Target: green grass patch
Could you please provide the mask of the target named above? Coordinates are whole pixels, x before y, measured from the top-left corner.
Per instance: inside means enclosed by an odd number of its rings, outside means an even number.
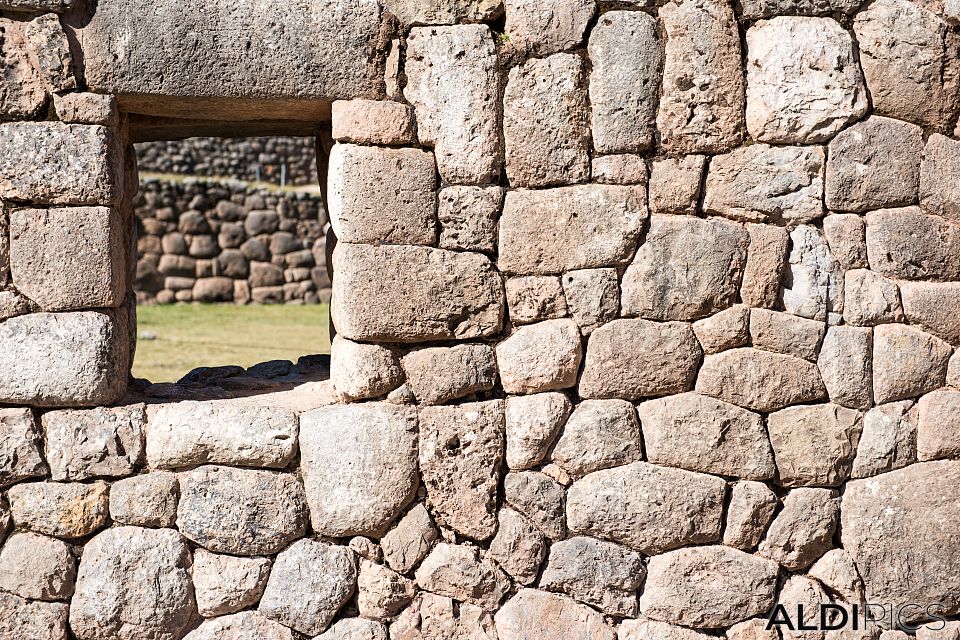
[[[244,306],[228,304],[145,305],[137,308],[138,340],[132,375],[155,382],[174,382],[196,367],[204,366],[240,365],[246,367],[269,360],[286,359],[295,362],[299,356],[329,352],[330,345],[328,329],[329,305],[254,305]]]

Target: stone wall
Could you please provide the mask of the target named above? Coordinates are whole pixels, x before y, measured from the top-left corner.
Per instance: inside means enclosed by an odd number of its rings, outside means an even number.
[[[325,233],[328,223],[320,195],[306,192],[274,191],[248,186],[244,183],[218,183],[199,181],[172,181],[151,179],[142,182],[134,204],[138,231],[138,258],[135,288],[139,302],[170,303],[174,302],[301,303],[329,302],[331,285],[326,266]]]
[[[955,638],[960,621],[960,168],[957,7],[949,2],[696,0],[598,5],[591,0],[419,1],[244,5],[100,0],[91,14],[64,16],[73,49],[64,45],[55,14],[5,20],[3,114],[18,121],[0,124],[0,197],[4,201],[0,341],[0,519],[12,528],[0,551],[0,638],[155,640],[242,638],[349,640],[816,640],[882,637],[878,624],[802,631],[797,623],[819,626],[820,607],[885,606],[882,627],[913,627],[946,616],[915,633],[920,640]],[[183,384],[130,388],[135,173],[126,137],[141,117],[250,118],[265,106],[324,125],[326,202],[336,237],[331,314],[335,329],[328,380],[310,379],[311,363],[268,363],[252,372],[201,371]],[[65,10],[70,0],[0,0],[0,6]],[[795,627],[768,631],[766,618],[780,610]],[[71,54],[83,53],[84,76],[69,74]],[[887,630],[882,640],[906,640],[904,630]]]

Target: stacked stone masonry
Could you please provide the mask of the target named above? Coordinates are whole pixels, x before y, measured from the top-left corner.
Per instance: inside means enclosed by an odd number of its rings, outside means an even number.
[[[81,640],[702,640],[905,639],[895,629],[767,630],[765,619],[778,603],[791,612],[877,603],[903,608],[893,622],[923,626],[934,612],[949,619],[918,630],[919,640],[951,640],[960,628],[960,257],[959,6],[947,1],[670,0],[596,5],[592,0],[364,0],[264,7],[256,16],[223,0],[190,7],[139,0],[100,0],[92,14],[77,15],[70,0],[0,0],[4,32],[0,180],[0,405],[0,640]],[[205,372],[210,388],[127,386],[134,322],[136,170],[127,140],[136,115],[247,118],[268,108],[287,117],[333,114],[322,136],[325,197],[334,234],[330,377],[280,392],[227,394],[252,382]],[[192,38],[190,47],[168,47],[169,37]]]

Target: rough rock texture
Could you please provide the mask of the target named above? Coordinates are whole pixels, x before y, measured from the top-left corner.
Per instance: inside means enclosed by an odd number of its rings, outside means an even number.
[[[928,138],[924,148],[920,174],[920,204],[924,209],[960,223],[960,188],[955,181],[950,180],[948,176],[957,174],[960,170],[960,142],[939,134],[933,134]]]
[[[181,494],[178,506],[176,525],[185,537],[213,552],[250,556],[276,553],[290,542],[304,534],[306,527],[306,501],[300,481],[291,474],[213,466],[203,466],[179,475]]]
[[[378,345],[357,343],[336,335],[331,342],[331,379],[338,394],[349,400],[360,400],[378,397],[386,394],[402,384],[404,376],[398,357],[393,351]]]
[[[495,610],[508,589],[507,575],[494,563],[481,555],[471,546],[442,543],[437,544],[416,571],[416,583],[425,590],[460,601],[468,602],[488,611]]]
[[[287,627],[266,618],[256,611],[244,611],[236,614],[222,616],[205,621],[197,628],[186,636],[183,640],[221,640],[225,638],[239,638],[253,637],[263,640],[294,640],[293,632]]]
[[[194,554],[193,579],[195,593],[199,613],[205,617],[214,617],[236,612],[259,601],[266,585],[272,562],[266,558],[244,558],[210,553],[200,548]]]
[[[427,510],[421,503],[411,509],[397,524],[394,528],[383,537],[380,542],[384,559],[390,567],[401,573],[407,573],[426,556],[432,544],[438,537],[438,533]]]
[[[785,310],[792,314],[821,321],[828,320],[842,314],[843,308],[844,280],[842,269],[832,254],[821,232],[813,226],[803,225],[791,230],[790,237],[792,246],[788,258],[784,284],[781,293]]]
[[[718,475],[739,477],[751,480],[766,480],[773,477],[776,469],[761,416],[726,402],[694,393],[688,393],[648,401],[638,405],[637,410],[643,430],[643,442],[647,460],[651,463]]]
[[[854,269],[846,272],[844,294],[844,320],[850,324],[860,326],[870,326],[886,323],[899,322],[903,320],[903,313],[901,299],[898,287],[895,282],[867,269]]]
[[[164,471],[158,471],[119,480],[110,487],[110,517],[115,521],[122,524],[146,527],[171,527],[175,524],[179,494],[179,483],[175,473]]]
[[[468,537],[483,541],[493,535],[496,527],[496,502],[497,486],[504,445],[504,401],[495,400],[490,402],[471,403],[454,406],[422,408],[420,414],[419,466],[427,493],[427,502],[442,523]]]
[[[938,390],[922,397],[918,403],[917,438],[917,457],[921,461],[960,457],[960,391]]]
[[[550,460],[576,478],[601,469],[619,466],[642,459],[640,427],[633,405],[625,400],[585,400],[578,405],[567,420],[561,435],[552,449]]]
[[[497,367],[493,349],[486,345],[474,344],[462,344],[451,347],[435,347],[412,351],[402,358],[402,363],[409,389],[420,404],[441,404],[449,401],[493,388],[496,381]]]
[[[41,456],[40,433],[36,426],[32,412],[28,409],[5,408],[0,410],[0,486],[7,486],[33,478],[43,477],[47,472],[48,468]]]
[[[339,243],[334,253],[338,286],[331,303],[331,315],[339,333],[348,339],[363,341],[418,342],[440,339],[462,339],[490,336],[499,331],[503,317],[504,297],[501,280],[488,258],[476,253],[454,252],[424,247],[355,245]],[[369,273],[378,272],[382,277],[370,280]]]
[[[344,618],[334,624],[325,632],[315,637],[319,640],[388,640],[387,629],[382,623],[361,618]]]
[[[554,276],[526,276],[510,278],[506,281],[505,288],[511,324],[518,325],[544,320],[562,318],[567,315],[567,307],[560,279]]]
[[[519,394],[543,392],[567,388],[575,386],[577,374],[582,360],[582,352],[580,332],[576,323],[569,319],[551,320],[521,327],[496,347],[496,359],[504,392]]]
[[[443,181],[455,184],[481,184],[493,182],[499,173],[500,161],[500,140],[497,131],[497,117],[499,94],[493,38],[485,25],[413,28],[408,38],[405,71],[407,79],[404,96],[415,107],[419,138],[422,144],[434,147],[438,169]]]
[[[498,268],[504,272],[528,275],[549,275],[577,269],[609,267],[625,264],[632,255],[647,215],[645,192],[643,188],[627,186],[586,185],[534,191],[519,190],[507,192],[500,224]]]
[[[840,501],[836,492],[828,489],[801,488],[790,491],[783,500],[783,508],[776,516],[758,550],[759,555],[772,559],[788,570],[795,571],[806,569],[832,547],[832,540],[839,518]]]
[[[632,154],[617,154],[595,157],[591,164],[593,182],[603,184],[642,185],[648,182],[647,164],[643,156]]]
[[[873,381],[875,403],[880,404],[916,397],[943,386],[952,349],[947,343],[918,329],[898,324],[876,326],[874,333]]]
[[[778,483],[787,487],[806,486],[840,486],[849,476],[862,428],[862,418],[859,412],[832,404],[822,404],[790,407],[771,414],[768,418],[767,423],[778,471]]]
[[[762,483],[753,481],[739,481],[732,486],[730,500],[727,507],[726,523],[723,535],[723,544],[748,552],[759,543],[773,518],[774,511],[778,504],[778,499],[771,489]]]
[[[908,322],[954,345],[960,345],[960,323],[955,322],[960,315],[960,283],[903,283],[900,288],[904,314]]]
[[[498,187],[451,186],[440,190],[438,196],[439,202],[438,215],[440,226],[439,247],[446,249],[459,249],[491,253],[496,250],[497,237],[496,228],[504,197],[503,189]]]
[[[497,533],[490,543],[489,556],[512,577],[521,584],[530,585],[536,578],[549,546],[547,540],[539,530],[521,515],[509,507],[504,507],[499,511]]]
[[[190,571],[191,557],[186,542],[178,532],[168,529],[158,530],[133,527],[116,527],[99,534],[85,546],[77,575],[76,592],[71,604],[69,621],[71,630],[79,640],[178,640],[191,620],[195,607]]]
[[[849,482],[841,505],[841,542],[856,564],[865,583],[867,602],[942,602],[945,615],[960,613],[956,548],[960,529],[954,521],[956,512],[952,509],[960,483],[960,464],[949,460],[917,464],[871,478]],[[902,545],[902,540],[910,540],[910,545]]]
[[[904,467],[915,462],[917,458],[917,413],[910,409],[915,405],[910,401],[902,401],[877,406],[866,412],[863,419],[863,428],[851,474],[851,478],[864,478]]]
[[[732,6],[722,0],[696,0],[692,2],[669,2],[658,10],[666,36],[662,95],[660,99],[657,122],[664,147],[675,153],[716,153],[728,150],[740,142],[744,132],[744,78],[741,69],[740,38]]]
[[[566,535],[565,503],[566,499],[564,487],[543,473],[537,472],[522,472],[520,473],[509,473],[504,480],[504,496],[506,503],[526,517],[545,535],[552,540],[562,540]]]
[[[823,586],[818,582],[802,575],[796,575],[787,579],[781,588],[778,598],[778,603],[783,605],[788,612],[795,612],[794,617],[798,620],[795,626],[802,623],[808,627],[817,625],[822,605],[830,603],[830,598]],[[826,638],[826,632],[822,630],[805,631],[791,630],[784,628],[780,635],[788,640],[799,640],[804,637],[813,640]]]
[[[402,145],[416,142],[415,121],[413,110],[409,105],[392,101],[378,101],[365,99],[339,100],[332,104],[332,125],[331,135],[333,139],[342,142],[372,145]]]
[[[642,12],[611,11],[604,13],[591,33],[588,52],[592,65],[590,76],[590,99],[592,110],[592,132],[594,150],[599,153],[626,153],[642,151],[651,145],[654,137],[657,100],[657,89],[662,71],[663,60],[658,40],[656,20]]]
[[[738,348],[705,357],[697,380],[696,391],[754,411],[771,412],[798,403],[815,401],[826,398],[827,393],[816,365],[798,358],[751,348]]]
[[[90,484],[70,483],[36,482],[19,484],[8,490],[7,495],[10,505],[10,512],[16,527],[51,536],[70,539],[84,537],[100,529],[108,522],[108,486],[102,482],[95,482]]]
[[[831,401],[836,404],[855,409],[868,409],[872,404],[873,399],[872,376],[872,333],[869,328],[859,327],[838,326],[829,328],[823,342],[817,362]]]
[[[827,328],[824,323],[789,314],[762,309],[753,309],[750,313],[750,334],[753,346],[760,349],[811,360],[816,359]]]
[[[558,391],[524,396],[507,397],[505,404],[505,426],[506,442],[505,461],[511,470],[524,470],[532,468],[542,462],[556,437],[572,411],[572,404],[566,396]]]
[[[663,158],[652,162],[649,184],[649,201],[651,212],[655,214],[666,213],[691,213],[696,209],[701,191],[701,185],[707,157],[700,155],[688,155],[677,158]]]
[[[567,271],[561,279],[567,307],[570,314],[579,326],[582,335],[588,336],[598,327],[615,318],[619,310],[619,298],[620,294],[618,274],[614,268],[590,269]]]
[[[46,438],[46,457],[50,465],[52,479],[58,481],[83,480],[95,477],[123,476],[132,474],[135,468],[142,460],[144,449],[144,409],[142,405],[112,409],[100,408],[87,411],[54,411],[44,414],[42,422]]]
[[[689,325],[677,322],[660,323],[644,320],[621,319],[609,322],[592,333],[588,342],[579,388],[580,395],[585,398],[619,398],[634,400],[688,391],[693,385],[702,352]]]
[[[709,317],[693,323],[693,330],[705,354],[717,353],[725,350],[744,346],[749,343],[749,322],[751,309],[743,305],[737,305]]]
[[[595,472],[574,483],[568,491],[566,512],[568,525],[572,531],[627,545],[644,554],[651,555],[684,545],[715,541],[720,538],[722,507],[726,486],[720,478],[641,462],[635,462],[621,467]]]
[[[864,219],[856,214],[830,214],[823,221],[823,229],[825,237],[831,252],[844,270],[861,269],[866,269],[868,265],[865,236],[866,225]]]
[[[0,593],[0,637],[15,639],[26,637],[37,640],[67,640],[67,627],[68,605],[64,603],[43,602],[30,600],[9,593]]]
[[[763,224],[747,224],[746,228],[750,236],[750,243],[740,291],[741,300],[746,305],[753,307],[774,308],[778,305],[780,293],[780,280],[787,261],[790,237],[787,230]]]
[[[485,21],[497,14],[500,8],[500,0],[445,0],[440,2],[420,0],[385,0],[383,4],[385,10],[395,15],[402,22],[407,25],[430,24],[455,24],[462,21]]]
[[[552,640],[556,638],[576,637],[585,640],[615,640],[617,636],[613,629],[605,624],[602,616],[592,609],[564,596],[525,588],[511,598],[497,613],[495,617],[498,636],[501,640]]]
[[[618,630],[618,640],[705,640],[711,636],[691,629],[670,624],[640,616],[635,619],[627,619],[622,622]]]
[[[643,584],[647,572],[641,555],[623,546],[587,537],[577,536],[551,546],[549,560],[540,578],[540,587],[548,590],[562,592],[581,602],[591,605],[610,615],[629,617],[635,616],[637,612],[636,592]]]
[[[835,21],[829,18],[779,16],[758,24],[747,31],[747,67],[746,116],[747,130],[755,140],[778,143],[813,143],[828,140],[850,122],[862,116],[868,109],[866,90],[850,34]]]
[[[881,275],[897,279],[916,280],[952,281],[960,280],[960,225],[952,224],[942,218],[924,214],[917,206],[904,208],[873,211],[867,214],[867,250],[871,269]]]
[[[695,628],[713,628],[729,626],[752,616],[767,612],[774,603],[774,593],[778,569],[774,562],[723,546],[706,546],[673,551],[651,558],[648,564],[648,576],[639,604],[640,612],[645,616],[673,624],[678,624]]]
[[[359,574],[357,580],[357,603],[359,612],[363,617],[379,620],[387,620],[401,611],[414,597],[416,590],[414,581],[403,577],[389,568],[366,559],[361,559]]]
[[[76,561],[67,544],[59,540],[31,533],[18,533],[9,537],[0,552],[0,589],[25,598],[48,601],[69,599],[73,594],[76,575]]]
[[[530,55],[539,57],[546,56],[572,48],[582,43],[588,25],[596,10],[595,3],[589,0],[504,0],[505,19],[505,32],[510,35],[509,44],[511,49],[524,56]]]
[[[347,406],[326,407],[302,415],[300,440],[301,468],[313,529],[326,536],[379,535],[413,498],[418,485],[417,468],[417,418],[414,409],[383,403],[372,403]]]
[[[740,225],[720,220],[703,220],[693,217],[653,215],[645,239],[623,277],[621,305],[623,314],[654,320],[696,320],[731,306],[735,301],[746,259],[749,236]],[[712,247],[706,255],[694,250],[702,244]]]
[[[586,74],[583,60],[574,54],[557,54],[544,59],[533,59],[511,70],[504,93],[503,124],[507,178],[513,187],[536,187],[583,182],[590,174],[589,144],[590,140],[589,109],[585,88]]]

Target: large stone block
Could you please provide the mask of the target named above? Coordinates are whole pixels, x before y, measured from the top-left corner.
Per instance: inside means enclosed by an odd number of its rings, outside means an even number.
[[[931,212],[945,217],[956,222],[960,222],[960,184],[950,177],[960,174],[960,142],[939,134],[933,134],[927,140],[923,153],[920,172],[920,203],[923,208]]]
[[[488,558],[480,555],[475,547],[441,542],[436,545],[417,570],[415,574],[417,584],[424,590],[478,606],[489,611],[495,610],[505,593],[509,590],[510,582],[503,570]]]
[[[496,250],[497,236],[497,223],[503,203],[504,191],[501,187],[451,186],[440,190],[438,194],[439,206],[438,214],[440,226],[439,246],[445,249],[458,249],[491,253]]]
[[[508,601],[495,615],[497,633],[500,640],[559,640],[563,638],[576,638],[584,640],[615,640],[617,636],[614,630],[604,622],[603,616],[592,609],[565,596],[532,589],[523,589]]]
[[[107,408],[102,407],[83,411],[72,410],[52,411],[41,416],[46,439],[46,456],[50,466],[52,479],[57,481],[72,480],[84,480],[96,477],[122,477],[132,474],[143,458],[145,417],[143,405],[135,405],[127,407]]]
[[[503,125],[507,177],[513,187],[538,187],[585,182],[590,176],[590,110],[587,97],[585,63],[579,56],[572,54],[557,54],[544,59],[533,59],[510,70],[504,94]]]
[[[868,109],[866,90],[851,35],[832,18],[781,16],[755,25],[747,31],[747,106],[746,115],[748,132],[756,140],[778,143],[813,143],[828,140],[850,122],[862,116]]]
[[[838,486],[845,482],[850,473],[862,427],[862,417],[858,411],[831,404],[815,404],[790,407],[771,414],[768,418],[768,428],[778,471],[778,483],[787,487],[808,486]]]
[[[351,340],[409,343],[445,339],[465,339],[491,336],[500,331],[505,305],[502,280],[489,259],[480,254],[410,246],[374,246],[339,243],[334,252],[335,271],[331,315],[338,333]]]
[[[567,420],[561,436],[553,447],[550,460],[575,478],[595,471],[619,466],[642,459],[640,424],[633,405],[625,400],[609,399],[605,400],[583,400],[575,409]]]
[[[646,194],[644,187],[585,185],[543,190],[520,190],[507,192],[500,224],[498,267],[504,272],[525,275],[550,275],[572,270],[623,265],[632,255],[647,217]]]
[[[939,390],[923,396],[918,403],[917,444],[917,454],[920,461],[960,457],[960,392],[947,390]]]
[[[67,600],[73,595],[76,572],[76,561],[67,544],[57,539],[31,533],[17,533],[7,539],[0,554],[0,589],[27,598],[49,601],[54,600]]]
[[[331,135],[335,141],[372,145],[397,145],[416,143],[415,121],[412,106],[391,100],[379,100],[358,99],[336,101],[332,106]]]
[[[504,0],[505,18],[504,32],[509,35],[508,48],[522,56],[544,57],[573,48],[581,44],[590,22],[596,12],[596,3],[592,0]]]
[[[940,603],[939,614],[948,615],[960,613],[960,558],[955,551],[960,545],[960,514],[955,507],[960,498],[960,461],[939,461],[917,464],[871,478],[848,482],[842,499],[840,541],[843,547],[852,557],[864,581],[867,602],[908,603]],[[922,609],[905,608],[902,612],[904,621],[923,615]]]
[[[418,25],[437,25],[456,24],[460,22],[480,22],[488,20],[496,16],[500,12],[502,0],[383,0],[384,10],[393,14],[404,24],[409,26]]]
[[[108,522],[108,484],[99,481],[90,484],[72,483],[36,482],[17,484],[6,492],[10,503],[10,512],[18,529],[34,531],[45,535],[69,539],[85,537],[103,527]]]
[[[48,85],[36,61],[34,48],[30,46],[25,30],[26,22],[3,18],[0,22],[4,35],[3,41],[0,45],[0,56],[4,69],[4,75],[0,100],[0,112],[6,118],[29,118],[37,114],[46,103],[48,94]],[[7,9],[8,2],[0,4],[1,9]]]
[[[873,373],[874,401],[879,404],[921,396],[944,385],[952,349],[948,343],[919,329],[901,324],[886,324],[874,328]]]
[[[743,18],[751,19],[766,18],[783,15],[815,16],[834,12],[848,14],[855,12],[863,4],[858,0],[744,0],[742,10]]]
[[[677,2],[673,0],[660,8],[659,14],[666,37],[662,95],[660,99],[657,120],[663,146],[670,151],[678,153],[716,153],[726,151],[740,143],[744,133],[744,80],[741,62],[740,36],[733,8],[726,0],[695,0],[691,2]]]
[[[591,33],[588,50],[592,66],[590,74],[590,101],[592,109],[592,130],[594,150],[598,153],[626,153],[643,151],[652,144],[656,126],[655,119],[663,61],[655,19],[643,12],[612,11],[604,13]]]
[[[67,622],[69,605],[65,603],[44,602],[25,599],[13,594],[0,593],[0,637],[13,639],[26,638],[33,640],[67,640]]]
[[[814,363],[798,358],[751,348],[740,348],[705,357],[697,382],[696,389],[701,394],[712,396],[755,411],[766,412],[778,410],[792,404],[826,399],[827,392],[818,369]]]
[[[18,122],[0,124],[0,144],[6,151],[0,158],[0,197],[7,201],[40,204],[107,205],[118,203],[122,195],[122,153],[114,130],[104,126],[70,125],[57,122]]]
[[[329,157],[327,202],[331,223],[339,241],[347,243],[433,245],[437,238],[436,197],[434,191],[436,183],[433,155],[420,149],[406,148],[398,149],[339,144],[333,147]]]
[[[747,255],[749,236],[741,225],[721,220],[705,220],[689,216],[653,215],[644,241],[623,276],[621,306],[622,314],[654,320],[695,320],[711,315],[732,305],[736,300]]]
[[[384,91],[384,48],[382,41],[379,3],[373,0],[344,3],[334,0],[324,0],[309,4],[237,4],[229,0],[190,5],[173,2],[158,4],[143,0],[111,0],[98,2],[93,11],[72,13],[64,20],[82,51],[86,85],[94,92],[118,95],[122,110],[151,115],[236,120],[257,120],[269,113],[271,118],[319,121],[335,99],[380,98]],[[244,34],[259,34],[252,41]]]
[[[281,624],[268,619],[256,611],[248,610],[234,614],[221,616],[205,621],[187,635],[183,640],[221,640],[225,638],[256,638],[260,640],[295,640],[293,630]]]
[[[903,321],[903,312],[899,289],[896,282],[867,269],[854,269],[846,272],[844,294],[844,319],[846,323],[857,326],[871,326],[886,323]]]
[[[126,390],[130,363],[130,350],[126,319],[123,311],[109,312],[41,313],[19,316],[0,323],[0,402],[45,407],[65,407],[109,404],[120,398]]]
[[[779,301],[781,276],[787,261],[789,250],[789,235],[786,229],[764,224],[747,224],[746,228],[750,236],[750,244],[741,286],[740,294],[743,304],[752,307],[775,308]]]
[[[379,536],[414,496],[418,485],[417,468],[417,418],[415,409],[382,403],[372,403],[322,408],[302,415],[300,440],[301,468],[314,530],[328,536],[374,535]]]
[[[956,282],[942,283],[922,283],[908,282],[901,285],[900,289],[904,314],[909,323],[917,326],[956,346],[960,346],[960,284]]]
[[[495,181],[500,172],[501,158],[500,138],[497,125],[500,106],[499,84],[495,49],[491,32],[486,25],[463,25],[444,27],[420,27],[412,29],[407,40],[407,56],[404,69],[408,81],[403,94],[416,110],[418,133],[421,143],[434,147],[439,173],[446,184],[483,184]]]
[[[719,540],[726,483],[718,477],[639,462],[595,472],[574,483],[568,491],[566,508],[567,522],[571,531],[604,539],[626,545],[646,555],[653,555],[688,544],[705,543]]]
[[[493,389],[497,376],[497,364],[492,346],[478,344],[460,344],[449,347],[431,347],[415,350],[407,354],[402,361],[407,380],[407,387],[420,404],[441,404],[473,394]]]
[[[866,237],[868,257],[872,271],[896,279],[917,280],[960,281],[960,226],[940,217],[924,214],[917,206],[898,209],[885,209],[868,213]]]
[[[778,224],[807,223],[817,220],[825,214],[822,202],[823,187],[824,153],[821,146],[771,146],[764,144],[753,144],[713,158],[710,163],[703,206],[706,212],[749,222],[766,222]]]
[[[576,323],[569,319],[550,320],[521,327],[496,347],[496,358],[504,391],[512,394],[533,393],[569,388],[576,385],[577,375],[582,358],[581,336]]]
[[[861,478],[873,476],[907,466],[917,461],[917,412],[912,401],[902,401],[882,405],[872,408],[864,414],[862,431],[851,473],[851,478]]]

